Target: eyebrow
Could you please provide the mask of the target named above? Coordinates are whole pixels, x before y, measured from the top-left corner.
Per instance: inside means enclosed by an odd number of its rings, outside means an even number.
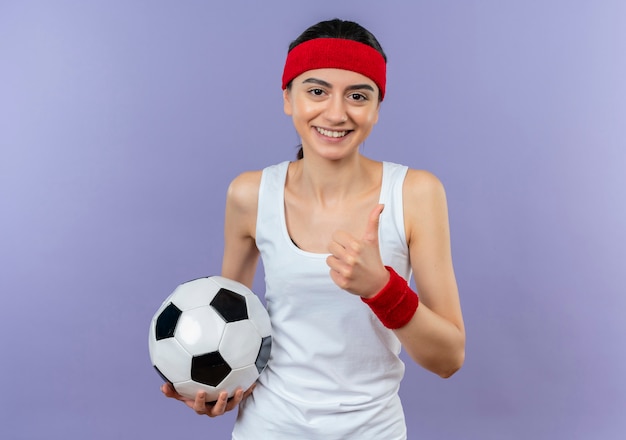
[[[319,85],[328,88],[332,88],[332,84],[320,79],[316,78],[307,78],[301,83],[305,84],[309,83]],[[361,90],[368,90],[374,92],[374,88],[368,84],[357,84],[346,87],[346,91]]]

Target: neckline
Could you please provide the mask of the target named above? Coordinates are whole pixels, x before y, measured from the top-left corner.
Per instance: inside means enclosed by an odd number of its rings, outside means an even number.
[[[281,233],[289,248],[296,253],[307,257],[319,259],[326,259],[331,253],[322,253],[307,251],[297,246],[289,234],[286,222],[285,189],[287,175],[290,161],[284,161],[283,166],[281,180],[279,187],[280,216]],[[383,202],[383,196],[387,181],[387,162],[382,161],[382,172],[380,190],[378,200],[379,204]]]

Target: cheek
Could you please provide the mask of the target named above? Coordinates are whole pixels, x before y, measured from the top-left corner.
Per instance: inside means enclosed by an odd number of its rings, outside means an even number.
[[[299,100],[292,103],[292,117],[303,120],[308,120],[314,117],[317,112],[316,108],[315,103],[308,102],[303,100]]]
[[[365,111],[364,111],[358,115],[358,119],[362,124],[367,125],[373,125],[377,123],[378,119],[378,111],[369,109]]]

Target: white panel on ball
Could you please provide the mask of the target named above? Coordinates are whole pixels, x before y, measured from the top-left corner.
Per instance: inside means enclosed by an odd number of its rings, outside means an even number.
[[[271,323],[267,311],[264,306],[256,295],[251,296],[246,298],[249,319],[257,328],[259,334],[263,337],[271,335]]]
[[[216,283],[209,278],[200,278],[185,283],[179,287],[174,291],[169,299],[180,309],[184,311],[209,304],[219,290],[219,288]]]
[[[198,383],[189,379],[188,381],[176,383],[175,388],[178,393],[189,398],[195,398],[198,391],[202,390],[207,393],[206,402],[211,402],[217,400],[218,395],[222,391],[227,391],[222,387],[218,390],[217,388],[207,385]]]
[[[174,383],[190,380],[191,362],[192,356],[173,338],[169,338],[158,341],[158,350],[151,350],[153,364],[157,366],[160,372],[170,381]]]
[[[181,316],[178,322],[175,333],[175,337],[186,350],[192,354],[199,354],[217,351],[224,330],[225,324],[223,320],[217,316],[216,312],[209,306],[204,306],[185,311]]]
[[[258,371],[254,365],[251,365],[240,369],[234,370],[224,379],[219,388],[228,391],[230,396],[237,388],[241,387],[245,392],[251,385],[255,383],[258,377]]]
[[[222,356],[234,370],[255,363],[262,342],[261,337],[257,332],[256,327],[248,320],[229,323],[226,327],[219,347],[219,351]]]

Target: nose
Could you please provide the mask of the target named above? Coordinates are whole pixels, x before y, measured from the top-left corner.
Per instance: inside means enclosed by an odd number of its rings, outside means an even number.
[[[348,119],[346,104],[341,94],[334,94],[327,102],[327,107],[324,115],[326,119],[330,124],[335,125],[339,125],[346,122]]]

